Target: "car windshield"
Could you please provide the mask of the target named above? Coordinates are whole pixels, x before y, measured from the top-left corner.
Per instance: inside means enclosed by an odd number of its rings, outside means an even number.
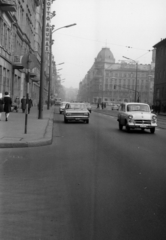
[[[69,109],[86,109],[86,105],[84,104],[70,104],[69,107]]]
[[[150,112],[149,106],[148,105],[138,104],[130,104],[127,106],[127,110],[128,112],[135,111],[139,111]]]

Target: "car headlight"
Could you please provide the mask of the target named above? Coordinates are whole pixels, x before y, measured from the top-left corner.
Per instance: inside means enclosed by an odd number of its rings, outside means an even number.
[[[128,122],[133,122],[133,117],[134,116],[130,115],[128,117]]]
[[[89,116],[89,113],[84,113],[85,116]]]
[[[152,120],[157,120],[157,116],[155,115],[153,115],[152,118]]]
[[[129,120],[133,119],[133,117],[134,116],[130,115],[128,117]]]
[[[152,117],[152,123],[156,123],[157,121],[157,117],[158,116],[154,115]]]

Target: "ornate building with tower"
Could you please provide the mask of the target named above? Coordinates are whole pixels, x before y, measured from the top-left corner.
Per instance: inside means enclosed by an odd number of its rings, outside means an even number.
[[[118,103],[124,101],[137,101],[149,103],[151,106],[153,102],[153,94],[154,72],[154,64],[141,64],[134,62],[127,62],[123,60],[117,63],[115,61],[113,54],[109,48],[103,48],[96,57],[93,65],[87,73],[84,78],[79,84],[78,100],[81,101],[95,103],[104,101],[105,102],[109,101]]]

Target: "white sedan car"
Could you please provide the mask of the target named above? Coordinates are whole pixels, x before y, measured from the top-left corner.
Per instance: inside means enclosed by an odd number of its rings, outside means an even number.
[[[151,112],[150,106],[148,104],[144,103],[139,103],[133,102],[135,103],[128,102],[130,103],[122,103],[120,107],[117,120],[119,123],[119,128],[121,131],[124,125],[129,133],[130,129],[138,129],[136,128],[142,129],[143,132],[145,129],[149,129],[151,133],[154,133],[155,132],[155,128],[157,125],[157,116]]]
[[[64,122],[66,123],[70,121],[80,121],[78,122],[82,121],[86,123],[89,123],[89,119],[90,115],[89,110],[88,112],[86,104],[82,103],[69,103],[68,105],[67,103],[64,111]]]

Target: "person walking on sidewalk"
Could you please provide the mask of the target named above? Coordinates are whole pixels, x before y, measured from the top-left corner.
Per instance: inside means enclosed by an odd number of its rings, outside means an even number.
[[[11,111],[12,100],[8,93],[9,92],[5,92],[5,96],[3,100],[4,104],[4,109],[6,120],[7,122],[8,120],[8,118]]]
[[[2,97],[2,93],[0,93],[0,122],[1,120],[1,115],[4,110],[3,107],[4,102],[3,101]]]
[[[30,97],[28,100],[28,115],[30,112],[30,110],[33,105],[32,99]]]
[[[26,106],[26,99],[24,95],[23,98],[21,100],[21,107],[23,114],[25,112]]]
[[[18,112],[19,104],[20,106],[20,101],[19,97],[16,97],[15,101],[13,102],[15,103],[13,111],[16,110],[14,111]]]

